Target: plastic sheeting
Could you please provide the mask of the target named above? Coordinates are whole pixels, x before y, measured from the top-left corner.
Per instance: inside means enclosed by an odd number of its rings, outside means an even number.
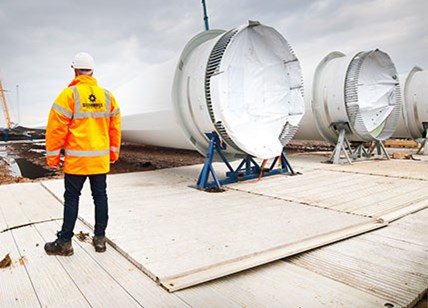
[[[358,83],[358,98],[359,110],[366,129],[373,137],[377,138],[385,126],[385,123],[388,117],[394,109],[395,103],[395,89],[398,83],[395,68],[391,61],[386,61],[382,54],[372,53],[366,57],[361,67]]]
[[[178,59],[149,69],[140,76],[114,92],[121,105],[123,134],[123,140],[161,146],[181,148],[193,148],[206,155],[210,141],[206,134],[216,131],[227,147],[223,152],[231,157],[246,154],[266,159],[281,155],[284,146],[294,135],[304,112],[302,76],[299,63],[287,42],[277,30],[252,21],[248,24],[228,31],[216,30],[205,31],[197,35],[188,42]]]
[[[216,120],[221,121],[229,136],[242,151],[251,155],[262,158],[269,158],[280,155],[285,143],[279,137],[286,128],[297,127],[304,113],[304,104],[302,94],[302,77],[299,63],[286,42],[278,33],[271,28],[263,26],[249,26],[240,30],[233,38],[223,56],[220,66],[220,74],[212,77],[211,82],[218,91],[218,100],[213,102],[213,107]]]

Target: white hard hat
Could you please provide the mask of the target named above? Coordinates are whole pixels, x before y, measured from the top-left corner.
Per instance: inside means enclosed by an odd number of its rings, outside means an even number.
[[[71,67],[75,69],[88,69],[93,70],[94,68],[94,60],[92,56],[85,52],[79,52],[73,58]]]

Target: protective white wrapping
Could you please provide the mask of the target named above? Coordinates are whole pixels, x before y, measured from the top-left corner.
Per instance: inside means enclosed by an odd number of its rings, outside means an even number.
[[[231,157],[249,154],[255,157],[268,159],[280,155],[284,146],[294,135],[304,112],[304,103],[302,95],[303,82],[299,63],[287,42],[279,32],[256,21],[229,31],[211,30],[198,34],[187,43],[179,58],[148,70],[134,80],[114,92],[121,105],[124,140],[168,147],[193,148],[206,155],[210,141],[207,134],[215,131],[227,146],[223,153]]]
[[[358,88],[358,98],[359,108],[366,130],[372,134],[375,138],[380,134],[387,119],[395,107],[395,89],[398,82],[394,65],[391,61],[386,61],[382,53],[372,53],[370,56],[366,57],[361,67]]]
[[[299,63],[282,36],[271,28],[263,26],[251,27],[247,26],[239,31],[233,38],[223,56],[219,69],[220,73],[211,78],[211,85],[213,97],[213,110],[217,121],[221,121],[229,136],[242,151],[251,155],[262,158],[271,158],[280,154],[284,145],[280,139],[281,133],[287,125],[297,127],[304,113],[304,103],[302,93],[302,77]]]

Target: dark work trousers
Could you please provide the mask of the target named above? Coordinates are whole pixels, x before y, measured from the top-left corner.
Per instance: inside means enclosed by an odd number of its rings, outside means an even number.
[[[108,209],[107,194],[106,190],[107,186],[106,181],[106,174],[92,175],[82,175],[64,174],[65,191],[64,196],[64,213],[62,229],[59,235],[60,238],[66,241],[70,240],[74,234],[73,232],[78,215],[79,203],[79,199],[82,189],[87,177],[89,177],[90,184],[95,207],[95,228],[94,232],[95,236],[104,236],[108,221]]]

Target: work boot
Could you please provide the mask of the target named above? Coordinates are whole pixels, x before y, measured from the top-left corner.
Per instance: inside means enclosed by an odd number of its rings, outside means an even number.
[[[106,240],[105,236],[94,236],[93,239],[93,243],[96,252],[105,252],[106,250]]]
[[[58,237],[55,241],[46,243],[44,247],[45,251],[48,255],[71,256],[74,253],[71,240],[68,241],[64,241],[64,240]]]

